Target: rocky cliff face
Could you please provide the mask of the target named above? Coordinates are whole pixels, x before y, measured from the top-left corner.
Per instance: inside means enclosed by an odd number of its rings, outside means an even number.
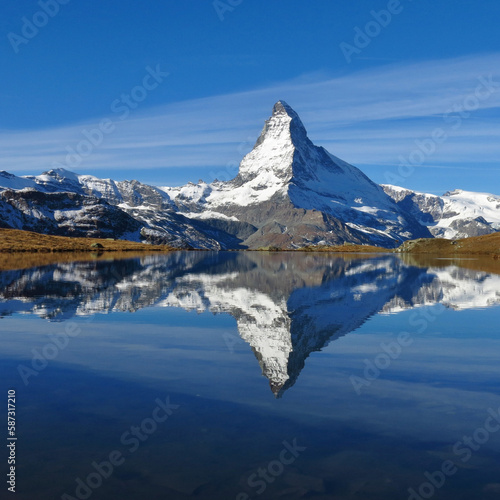
[[[3,227],[21,229],[48,234],[80,237],[84,236],[100,238],[110,237],[134,240],[139,240],[142,224],[123,211],[102,199],[70,192],[66,193],[48,193],[28,188],[20,191],[5,190],[0,193],[0,209],[2,213]]]

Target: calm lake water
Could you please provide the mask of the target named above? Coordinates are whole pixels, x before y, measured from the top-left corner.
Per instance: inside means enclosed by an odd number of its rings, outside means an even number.
[[[299,253],[181,252],[131,260],[64,263],[0,273],[1,374],[6,401],[8,389],[16,389],[16,491],[18,500],[71,499],[297,499],[500,499],[500,275],[491,272],[493,260],[482,266],[475,261],[464,261],[465,268],[447,260],[424,262],[387,255],[368,257]],[[4,481],[0,498],[12,498]],[[4,447],[4,475],[9,449]]]

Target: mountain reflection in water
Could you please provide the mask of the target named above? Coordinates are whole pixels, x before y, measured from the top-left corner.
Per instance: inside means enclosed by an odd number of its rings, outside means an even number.
[[[381,255],[365,258],[306,253],[198,252],[178,252],[128,260],[62,263],[24,270],[0,272],[0,316],[22,313],[34,314],[51,321],[64,321],[73,317],[124,311],[134,311],[149,307],[176,307],[200,312],[227,313],[236,318],[239,336],[250,345],[275,396],[279,397],[295,383],[309,355],[315,351],[320,351],[331,342],[361,326],[367,319],[378,313],[390,314],[417,307],[441,304],[448,308],[463,309],[487,307],[500,303],[500,275],[441,263],[441,267],[412,265],[393,255]],[[230,349],[233,339],[226,340]]]

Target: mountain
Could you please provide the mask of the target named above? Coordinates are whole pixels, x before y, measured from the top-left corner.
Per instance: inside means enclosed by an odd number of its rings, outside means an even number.
[[[243,245],[253,248],[270,245],[287,248],[291,248],[314,244],[368,243],[391,247],[396,247],[402,240],[420,237],[430,237],[429,232],[410,215],[399,208],[385,192],[358,169],[333,156],[323,148],[312,144],[300,119],[293,109],[284,102],[280,100],[274,107],[272,115],[265,125],[252,151],[244,157],[240,165],[238,174],[232,181],[222,182],[192,184],[179,188],[164,188],[181,213],[193,218],[201,217],[205,220],[227,218],[250,224],[256,228],[255,232],[242,241]]]
[[[461,196],[450,194],[448,198],[411,192],[392,186],[378,186],[359,170],[312,143],[297,113],[283,101],[278,101],[275,106],[252,150],[242,159],[237,177],[229,181],[200,182],[178,187],[159,187],[146,185],[135,180],[119,182],[87,175],[79,175],[64,169],[52,169],[38,176],[18,177],[6,172],[0,172],[0,227],[29,230],[58,235],[120,238],[186,248],[215,249],[252,249],[271,246],[290,249],[313,245],[368,244],[397,248],[404,240],[426,237],[473,235],[500,229],[500,216],[495,215],[499,205],[497,197],[472,193]]]
[[[471,192],[457,189],[440,196],[422,193],[391,185],[382,185],[384,191],[395,200],[400,207],[410,213],[422,224],[428,227],[433,236],[450,239],[457,239],[490,234],[500,230],[500,197],[491,194]]]
[[[191,221],[176,211],[165,192],[155,187],[146,185],[134,180],[117,182],[88,175],[79,175],[63,169],[54,169],[37,176],[17,177],[6,172],[0,172],[0,227],[21,229],[55,235],[96,237],[101,238],[110,237],[159,244],[167,244],[180,248],[188,247],[210,249],[222,249],[221,241],[229,247],[236,239],[208,227],[201,221]]]

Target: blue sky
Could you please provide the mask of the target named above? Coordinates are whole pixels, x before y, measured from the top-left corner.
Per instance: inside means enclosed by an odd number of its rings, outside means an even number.
[[[0,168],[20,175],[40,173],[55,166],[104,177],[135,179],[159,185],[180,185],[188,181],[226,179],[235,175],[238,162],[251,149],[275,101],[284,99],[299,113],[313,141],[360,168],[376,182],[387,182],[435,194],[457,188],[500,194],[500,124],[500,39],[498,35],[499,1],[427,0],[314,0],[190,0],[81,2],[76,0],[27,0],[5,3],[0,21],[2,76],[0,84]]]

